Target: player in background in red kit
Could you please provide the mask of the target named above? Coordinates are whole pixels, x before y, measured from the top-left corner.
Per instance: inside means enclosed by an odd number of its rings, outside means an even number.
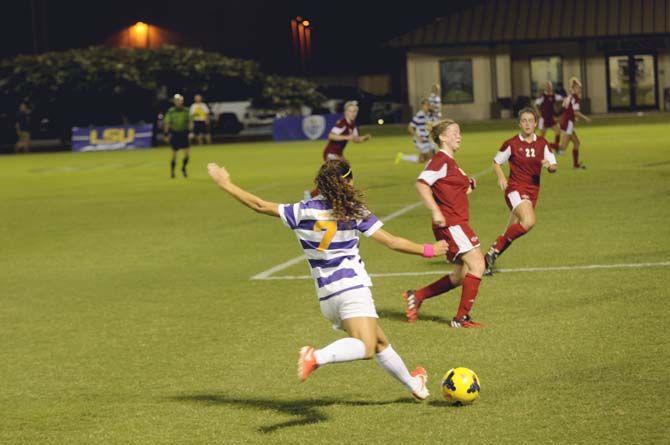
[[[485,263],[477,236],[469,224],[469,207],[467,195],[476,187],[476,179],[468,177],[455,161],[455,155],[461,145],[461,134],[459,125],[454,121],[446,119],[435,123],[431,131],[431,137],[440,150],[433,156],[417,179],[416,187],[423,202],[432,214],[433,230],[436,240],[445,240],[448,245],[447,260],[455,264],[454,271],[422,289],[406,291],[403,295],[406,305],[406,314],[409,322],[413,323],[418,319],[419,309],[424,300],[439,295],[459,286],[463,286],[457,314],[450,323],[453,328],[469,328],[482,327],[479,323],[472,321],[470,314],[485,268]]]
[[[323,157],[324,161],[339,159],[344,159],[343,151],[349,141],[357,143],[364,142],[371,139],[371,135],[367,134],[362,136],[359,135],[355,122],[359,109],[357,101],[347,101],[344,106],[344,117],[337,121],[335,125],[331,130],[328,137],[329,141],[323,152]]]
[[[553,85],[551,81],[547,81],[543,92],[535,101],[535,107],[540,117],[538,124],[539,134],[544,139],[547,129],[551,128],[555,135],[554,142],[549,144],[549,148],[553,151],[558,150],[560,139],[560,128],[555,118],[556,114],[555,104],[561,102],[564,98],[562,95],[558,94],[553,91]]]
[[[564,99],[563,104],[564,111],[560,120],[561,137],[559,149],[559,154],[565,151],[569,142],[573,142],[572,158],[573,156],[573,168],[578,169],[586,169],[585,165],[579,161],[579,155],[580,141],[576,133],[575,128],[576,119],[580,118],[588,122],[592,120],[580,112],[580,99],[582,84],[576,77],[572,77],[569,82],[569,90],[570,94]]]
[[[557,162],[554,154],[549,148],[548,142],[542,137],[535,134],[537,123],[537,115],[532,108],[526,107],[519,112],[519,125],[521,132],[503,143],[500,149],[494,158],[493,166],[500,188],[504,191],[505,201],[510,211],[509,221],[505,231],[492,245],[486,255],[486,274],[491,276],[496,259],[511,245],[514,240],[524,235],[534,227],[536,219],[535,210],[539,194],[540,184],[540,177],[542,168],[546,168],[548,172],[553,173],[557,171]],[[501,165],[509,161],[509,179],[506,178]]]

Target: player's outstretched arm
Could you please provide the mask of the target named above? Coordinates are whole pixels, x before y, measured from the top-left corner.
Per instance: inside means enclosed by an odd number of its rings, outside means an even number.
[[[575,116],[589,123],[591,122],[591,120],[590,118],[579,111],[575,111]]]
[[[362,136],[354,136],[353,141],[354,142],[359,143],[364,142],[370,140],[372,136],[370,134],[366,134]]]
[[[227,170],[222,165],[221,167],[214,163],[209,163],[207,167],[209,175],[218,186],[246,206],[257,212],[272,216],[279,217],[279,204],[266,201],[246,191],[233,183]]]
[[[447,252],[448,246],[446,242],[442,240],[433,244],[425,244],[421,245],[401,237],[395,236],[388,232],[382,229],[379,229],[370,237],[378,242],[395,251],[417,255],[421,255],[428,258],[439,255],[443,255]]]
[[[327,138],[331,141],[349,141],[353,139],[353,135],[343,135],[330,132]]]

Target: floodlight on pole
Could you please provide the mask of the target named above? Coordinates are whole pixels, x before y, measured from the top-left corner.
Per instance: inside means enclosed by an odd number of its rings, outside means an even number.
[[[134,37],[136,47],[148,47],[149,25],[141,21],[139,21],[132,26],[132,30]]]

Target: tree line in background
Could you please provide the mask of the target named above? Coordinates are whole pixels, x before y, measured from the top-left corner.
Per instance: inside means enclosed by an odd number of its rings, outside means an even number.
[[[115,124],[126,122],[153,121],[158,112],[164,110],[171,96],[178,92],[185,96],[188,103],[195,93],[201,93],[210,101],[246,100],[251,98],[256,106],[277,109],[296,109],[303,105],[317,108],[326,98],[316,90],[316,85],[304,79],[263,74],[257,62],[226,57],[216,52],[167,45],[157,50],[129,49],[112,48],[101,46],[35,55],[24,55],[0,61],[0,112],[13,116],[20,101],[28,101],[36,117],[48,117],[52,126],[59,128],[64,137],[72,125]]]

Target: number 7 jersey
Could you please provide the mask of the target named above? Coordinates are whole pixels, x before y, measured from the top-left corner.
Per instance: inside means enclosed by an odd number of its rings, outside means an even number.
[[[531,142],[527,142],[519,135],[505,141],[494,158],[494,162],[501,165],[508,161],[510,165],[510,172],[508,182],[509,186],[521,186],[526,187],[539,188],[540,184],[540,177],[542,169],[542,162],[545,158],[552,164],[556,164],[556,160],[555,156],[549,149],[547,140],[534,134]]]
[[[294,232],[307,258],[319,300],[323,301],[350,290],[373,286],[359,254],[359,233],[369,237],[382,227],[383,223],[371,212],[365,219],[346,221],[336,221],[332,214],[332,205],[320,194],[314,198],[294,204],[281,204],[278,209],[282,222]]]

